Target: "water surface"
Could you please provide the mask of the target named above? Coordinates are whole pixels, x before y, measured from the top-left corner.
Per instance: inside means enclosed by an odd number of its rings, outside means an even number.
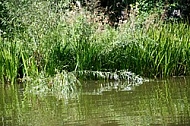
[[[146,125],[155,126],[186,126],[190,125],[190,78],[182,78],[174,78],[149,82],[134,86],[125,83],[111,82],[93,81],[83,82],[83,88],[76,94],[72,94],[66,97],[59,97],[48,95],[45,96],[31,93],[25,93],[25,89],[23,85],[13,86],[6,86],[0,85],[0,126],[121,126],[119,125],[127,126],[148,126]]]

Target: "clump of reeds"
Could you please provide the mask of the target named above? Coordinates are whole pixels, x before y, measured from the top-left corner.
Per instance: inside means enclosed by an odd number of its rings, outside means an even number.
[[[27,92],[36,94],[41,95],[52,95],[57,97],[58,98],[63,98],[61,97],[67,98],[71,96],[76,94],[78,90],[77,87],[80,87],[81,85],[79,81],[74,74],[70,72],[62,71],[63,72],[58,72],[53,76],[49,77],[46,75],[42,73],[37,77],[33,78],[31,78],[27,79],[27,84],[29,84],[26,90],[27,90]]]
[[[1,80],[0,82],[5,83],[11,83],[15,82],[15,78],[16,80],[18,75],[17,72],[18,74],[19,60],[18,60],[20,57],[20,46],[22,46],[15,41],[17,40],[14,40],[10,42],[10,41],[6,39],[0,38],[0,44],[1,42],[0,47],[1,48],[0,55],[0,66],[1,64],[0,71]]]
[[[148,18],[143,18],[136,12],[132,13],[128,20],[119,24],[119,28],[114,28],[99,21],[97,22],[92,19],[100,16],[93,15],[88,11],[83,8],[79,10],[69,10],[63,2],[59,2],[53,6],[51,2],[45,1],[31,1],[25,4],[28,6],[21,6],[20,11],[16,12],[17,17],[12,20],[17,27],[20,24],[23,28],[13,27],[11,37],[9,37],[2,35],[0,40],[1,44],[0,61],[1,66],[0,69],[1,81],[9,81],[14,83],[17,78],[26,78],[24,77],[37,78],[42,75],[41,73],[45,74],[44,78],[52,77],[62,79],[58,75],[70,78],[73,78],[73,76],[65,76],[71,72],[77,72],[76,76],[93,76],[96,78],[117,79],[125,78],[127,81],[131,74],[121,70],[128,70],[137,75],[148,77],[162,77],[184,75],[190,75],[190,68],[189,70],[190,59],[189,61],[190,49],[189,39],[190,29],[189,25],[182,22],[166,23],[159,19],[159,15],[153,14]],[[132,10],[137,12],[138,8]],[[14,15],[14,11],[11,12],[12,16]],[[133,76],[131,80],[132,80],[137,76]],[[48,85],[45,80],[43,83]],[[67,72],[62,73],[65,69]],[[63,4],[65,8],[61,8]],[[54,72],[56,68],[58,72]],[[64,81],[60,83],[66,83]]]

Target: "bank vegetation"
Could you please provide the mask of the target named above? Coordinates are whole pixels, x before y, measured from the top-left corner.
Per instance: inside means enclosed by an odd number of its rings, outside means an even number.
[[[180,76],[185,76],[190,74],[190,27],[187,20],[179,20],[180,14],[175,19],[176,13],[172,16],[166,16],[165,4],[159,2],[150,8],[146,3],[146,1],[134,2],[130,4],[125,8],[119,11],[122,13],[116,19],[109,15],[113,13],[119,14],[115,11],[107,10],[101,6],[93,8],[98,5],[91,6],[86,4],[79,6],[76,2],[66,1],[55,1],[51,0],[47,1],[37,0],[8,1],[1,2],[1,11],[0,60],[0,83],[7,83],[31,82],[45,83],[49,87],[58,82],[65,84],[71,82],[71,85],[78,82],[82,75],[78,76],[77,71],[81,73],[85,73],[82,78],[88,78],[98,79],[98,75],[102,73],[109,76],[102,78],[115,79],[114,76],[119,77],[120,71],[125,72],[129,76],[134,73],[141,76],[149,78],[159,77]],[[89,71],[89,76],[84,72]],[[74,88],[66,88],[71,91]],[[72,79],[64,79],[67,77]]]

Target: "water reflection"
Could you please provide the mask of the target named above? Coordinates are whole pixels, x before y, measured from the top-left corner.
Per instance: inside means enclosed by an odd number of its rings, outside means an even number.
[[[1,85],[0,88],[0,126],[15,126],[19,125],[24,126],[85,126],[117,126],[121,125],[138,126],[136,125],[145,126],[149,125],[154,126],[162,125],[173,126],[179,126],[183,125],[185,126],[190,124],[190,78],[173,78],[168,80],[160,80],[152,82],[148,82],[138,85],[128,84],[124,82],[120,83],[112,82],[106,83],[98,81],[88,81],[83,84],[83,88],[78,95],[69,99],[59,99],[54,96],[44,96],[29,94],[24,92],[24,88],[19,85],[17,87],[11,86],[5,87]]]

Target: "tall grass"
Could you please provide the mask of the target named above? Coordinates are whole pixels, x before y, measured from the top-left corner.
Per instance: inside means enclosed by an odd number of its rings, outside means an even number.
[[[172,23],[168,24],[165,24],[159,28],[153,28],[147,32],[149,38],[153,40],[154,40],[157,45],[153,51],[152,49],[152,56],[155,57],[153,61],[154,61],[155,74],[156,72],[159,76],[159,74],[162,76],[180,75],[184,75],[189,74],[189,60],[188,56],[190,52],[189,51],[189,47],[190,47],[189,43],[190,39],[188,34],[190,33],[189,29],[190,30],[188,25],[187,24],[177,23]]]
[[[10,42],[6,40],[1,39],[1,43],[0,48],[1,48],[0,57],[0,62],[1,66],[0,70],[1,78],[2,82],[12,83],[17,77],[18,68],[19,62],[19,50],[20,52],[18,45],[15,41]]]
[[[70,10],[66,7],[70,5],[61,1],[54,5],[54,7],[51,1],[30,1],[19,5],[19,10],[17,11],[9,9],[11,15],[16,17],[12,21],[13,25],[12,36],[8,37],[2,35],[0,40],[2,49],[0,55],[0,61],[1,67],[0,69],[1,81],[7,81],[14,82],[15,79],[19,78],[40,76],[41,73],[45,73],[47,76],[54,76],[56,73],[55,69],[57,69],[60,73],[65,70],[70,72],[75,71],[85,71],[114,72],[118,70],[128,70],[140,75],[148,77],[160,77],[184,75],[189,75],[190,71],[189,66],[190,62],[189,58],[190,50],[189,39],[190,29],[189,25],[182,22],[168,23],[161,22],[157,17],[146,20],[135,13],[131,17],[128,21],[123,23],[116,29],[109,26],[109,25],[94,21],[97,16],[87,11],[83,8],[80,10]]]

